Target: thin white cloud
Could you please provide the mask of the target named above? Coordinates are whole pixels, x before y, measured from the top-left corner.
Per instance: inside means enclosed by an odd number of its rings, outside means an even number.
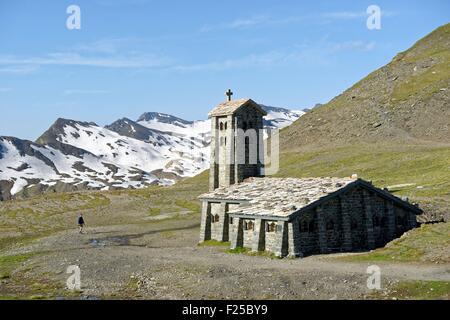
[[[363,11],[359,12],[341,11],[339,12],[328,12],[321,15],[319,15],[323,18],[330,19],[356,19],[360,18],[365,17],[367,16],[366,12]]]
[[[344,51],[372,51],[375,47],[375,43],[362,41],[332,42],[325,39],[300,47],[293,47],[286,49],[278,49],[261,53],[257,53],[215,61],[195,63],[178,63],[167,57],[145,52],[145,50],[137,51],[129,51],[129,43],[144,44],[144,48],[148,44],[145,39],[131,38],[113,38],[99,40],[89,44],[80,44],[73,47],[71,52],[57,52],[39,56],[23,57],[12,55],[0,55],[0,73],[27,74],[34,72],[44,66],[65,66],[111,68],[130,68],[136,70],[142,70],[154,68],[184,72],[209,70],[214,71],[252,67],[263,67],[286,64],[306,64],[314,65],[328,63],[331,54]],[[229,28],[240,28],[269,22],[265,16],[256,16],[248,20],[236,20],[226,26]],[[295,18],[287,18],[282,20],[268,19],[273,23],[290,23]],[[73,94],[77,93],[68,91],[64,94]]]
[[[342,51],[370,51],[374,49],[375,47],[375,42],[353,41],[345,41],[347,42],[343,42],[332,44],[330,45],[329,52],[334,53]]]
[[[342,52],[367,52],[372,51],[375,47],[375,42],[369,42],[357,40],[353,41],[334,42],[323,39],[315,43],[302,45],[294,47],[255,54],[251,54],[241,57],[227,59],[220,61],[186,65],[179,65],[168,68],[170,70],[185,72],[208,71],[222,71],[232,69],[259,67],[266,67],[287,65],[290,66],[299,66],[324,65],[329,64],[332,60],[333,55]]]
[[[366,11],[338,11],[334,12],[329,12],[318,15],[318,17],[320,17],[324,19],[339,20],[346,20],[359,19],[366,18],[369,16]],[[381,16],[384,17],[391,17],[396,15],[396,13],[392,11],[385,11],[381,10]]]
[[[126,37],[124,38],[110,38],[102,39],[89,43],[82,43],[74,46],[73,51],[80,53],[84,53],[111,54],[117,54],[121,52],[124,52],[131,47],[135,48],[141,45],[146,44],[150,44],[152,43],[148,40],[136,37]]]
[[[148,68],[163,67],[168,65],[172,62],[166,58],[151,54],[137,54],[105,56],[87,55],[83,55],[79,53],[75,53],[57,52],[38,57],[0,56],[0,66],[4,65],[3,72],[11,72],[22,73],[31,69],[46,65],[71,66],[103,67],[104,68]],[[0,72],[2,72],[2,68],[0,68]]]
[[[24,75],[28,75],[34,73],[39,69],[39,65],[22,65],[6,64],[3,67],[1,62],[0,64],[0,74]]]
[[[268,23],[269,19],[267,17],[263,16],[256,16],[251,18],[245,19],[241,19],[235,20],[225,26],[232,29],[247,27],[261,24],[265,24]]]
[[[149,52],[145,49],[149,44],[148,40],[136,38],[111,38],[109,39],[101,39],[94,42],[74,45],[70,50],[64,50],[37,56],[0,55],[0,73],[27,74],[36,71],[39,67],[52,65],[61,66],[80,66],[91,67],[114,68],[156,68],[165,67],[173,63],[170,58]]]
[[[117,6],[121,6],[125,5],[129,6],[130,5],[143,5],[147,4],[151,2],[151,0],[97,0],[96,2],[98,5],[110,7]]]
[[[109,91],[105,90],[96,90],[90,89],[86,90],[82,89],[66,89],[68,90],[64,90],[63,94],[66,95],[80,95],[105,94],[109,93]]]
[[[243,19],[238,19],[218,25],[214,26],[210,25],[206,25],[201,28],[200,31],[203,32],[207,32],[219,30],[229,30],[242,29],[259,26],[269,24],[269,19],[261,16],[256,17]]]
[[[181,65],[173,66],[170,70],[181,71],[218,71],[230,69],[250,67],[259,66],[269,66],[278,63],[282,62],[287,57],[284,53],[277,51],[272,51],[267,53],[257,54],[251,54],[243,57],[226,59],[222,61],[187,65]]]
[[[298,22],[304,20],[304,17],[297,17],[275,18],[264,15],[257,15],[249,18],[242,18],[233,20],[233,21],[214,26],[207,25],[202,27],[201,30],[203,32],[207,32],[215,30],[225,30],[242,29],[260,26],[273,25],[277,25],[293,23]]]
[[[342,11],[319,13],[315,13],[298,16],[294,16],[282,18],[277,18],[265,15],[256,15],[249,18],[240,18],[227,23],[223,23],[215,26],[206,25],[201,28],[201,32],[207,32],[215,30],[238,29],[251,28],[251,27],[297,23],[304,21],[311,23],[315,22],[320,23],[329,22],[337,20],[350,20],[367,18],[369,16],[365,10],[360,11]],[[392,11],[382,11],[381,13],[382,17],[391,17],[396,15],[396,13]]]

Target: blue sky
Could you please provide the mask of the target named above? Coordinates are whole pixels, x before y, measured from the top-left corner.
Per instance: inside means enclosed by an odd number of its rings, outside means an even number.
[[[297,109],[328,101],[377,68],[389,62],[393,57],[439,26],[449,22],[450,0],[412,1],[309,1],[229,0],[225,1],[199,0],[184,1],[128,0],[50,0],[46,1],[0,0],[0,135],[9,135],[34,140],[59,117],[96,122],[102,126],[122,117],[136,118],[145,111],[156,111],[169,113],[192,120],[205,118],[208,111],[224,99],[224,91],[230,87],[235,93],[235,98],[249,97],[264,104]],[[382,9],[381,30],[368,30],[366,8],[374,3]],[[66,29],[67,6],[75,4],[81,8],[81,30]]]

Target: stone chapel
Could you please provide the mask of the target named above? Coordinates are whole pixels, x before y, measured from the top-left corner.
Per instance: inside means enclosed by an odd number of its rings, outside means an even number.
[[[381,247],[417,225],[416,216],[423,212],[420,208],[391,194],[386,190],[375,187],[371,182],[356,178],[323,177],[319,178],[282,178],[264,177],[263,142],[263,117],[267,114],[257,103],[250,99],[231,100],[231,90],[228,90],[228,101],[220,104],[209,113],[212,127],[211,156],[211,164],[209,182],[210,191],[198,197],[202,202],[200,242],[211,240],[230,242],[232,249],[240,247],[248,248],[254,251],[267,251],[281,257],[299,257],[321,253],[363,251]],[[251,138],[244,133],[250,130],[255,133]],[[251,149],[256,156],[250,157]]]

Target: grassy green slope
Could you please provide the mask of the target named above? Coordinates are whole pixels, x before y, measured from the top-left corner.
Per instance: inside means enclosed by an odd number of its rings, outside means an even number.
[[[280,170],[277,176],[307,177],[312,176],[349,176],[355,173],[360,177],[372,181],[377,187],[387,187],[395,194],[408,197],[413,201],[419,202],[421,206],[425,211],[424,219],[438,220],[442,218],[448,219],[448,213],[450,209],[450,148],[421,145],[397,145],[375,144],[353,144],[320,149],[281,153]]]
[[[360,142],[391,142],[400,143],[409,140],[436,143],[450,143],[450,87],[450,23],[437,29],[406,51],[398,54],[389,64],[373,72],[340,95],[336,97],[326,104],[311,111],[283,131],[281,143],[284,150],[290,150],[306,145],[341,144]]]
[[[174,218],[182,218],[194,214],[198,215],[200,211],[200,204],[196,196],[208,190],[208,172],[204,172],[196,177],[184,180],[171,187],[159,187],[155,186],[144,189],[134,190],[96,191],[90,191],[44,194],[29,198],[0,202],[0,251],[13,245],[22,244],[51,233],[76,227],[77,218],[79,213],[83,213],[87,218],[87,223],[90,227],[107,225],[158,222],[159,218],[169,219]]]
[[[450,23],[437,29],[419,41],[407,51],[400,53],[387,65],[373,72],[340,95],[324,105],[313,110],[282,131],[280,139],[281,156],[279,176],[303,177],[308,176],[348,176],[355,173],[381,187],[391,186],[390,190],[419,202],[426,211],[426,216],[433,219],[443,217],[448,219],[450,210],[450,39]]]

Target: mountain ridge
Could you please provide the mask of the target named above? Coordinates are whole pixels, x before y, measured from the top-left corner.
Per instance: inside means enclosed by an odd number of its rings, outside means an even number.
[[[167,185],[172,184],[183,178],[193,176],[209,167],[210,121],[206,120],[188,121],[175,116],[157,112],[145,112],[135,121],[124,117],[104,126],[100,126],[93,122],[59,118],[34,142],[13,137],[0,137],[0,200],[10,199],[11,197],[46,192],[71,191],[90,189],[104,190],[122,188],[140,188],[154,184]],[[266,125],[272,127],[280,127],[288,125],[302,114],[282,108],[267,107],[271,116]]]
[[[438,143],[447,140],[450,135],[450,109],[448,105],[450,98],[450,23],[435,30],[414,44],[411,48],[399,53],[386,65],[372,72],[345,91],[328,102],[313,109],[281,132],[282,138],[282,149],[286,150],[314,144],[344,144],[362,142],[372,143],[392,141],[427,142]]]

